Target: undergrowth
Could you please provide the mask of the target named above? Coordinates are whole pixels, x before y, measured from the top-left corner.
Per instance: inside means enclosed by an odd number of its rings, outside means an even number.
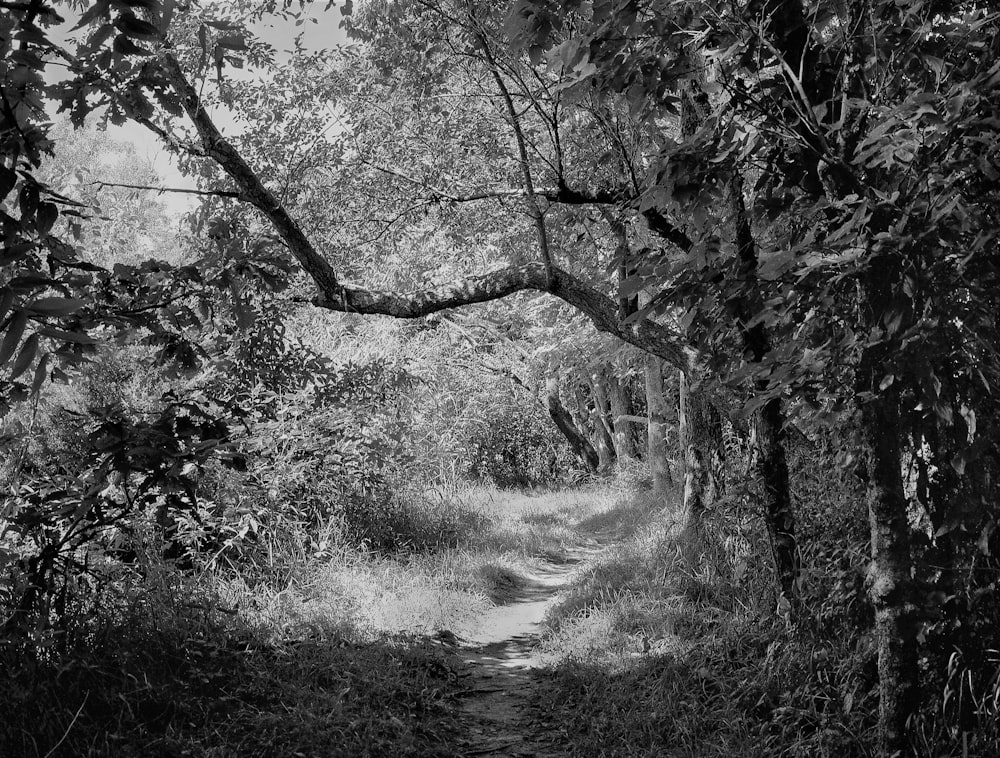
[[[217,621],[182,635],[147,629],[140,635],[122,632],[100,649],[70,651],[57,661],[4,660],[10,675],[3,699],[5,717],[0,724],[0,745],[4,756],[357,756],[453,756],[448,744],[456,725],[446,701],[456,682],[451,660],[437,648],[408,639],[359,640],[350,634],[315,635],[296,639],[272,640],[254,631]]]
[[[840,758],[877,755],[877,663],[872,610],[866,594],[867,521],[857,481],[843,478],[832,488],[834,466],[814,450],[796,449],[792,460],[798,534],[804,546],[800,606],[793,615],[776,603],[768,542],[759,516],[734,498],[723,512],[710,510],[696,535],[680,527],[676,492],[666,509],[650,508],[642,493],[581,523],[611,528],[619,538],[613,548],[581,570],[550,611],[542,647],[543,670],[534,702],[542,722],[564,734],[574,756],[735,756]],[[926,685],[922,708],[909,726],[912,756],[994,756],[1000,752],[1000,652],[987,651],[985,665],[968,661],[975,648],[953,649],[944,666],[928,655],[921,660]]]
[[[582,514],[598,513],[615,502],[618,490],[612,485],[573,492],[525,495],[478,487],[447,491],[401,493],[386,509],[369,513],[348,532],[338,523],[307,542],[284,520],[277,529],[262,523],[239,552],[218,554],[192,572],[164,562],[153,544],[130,565],[107,565],[102,579],[77,592],[78,608],[66,608],[58,628],[0,647],[0,664],[10,684],[0,692],[0,755],[45,758],[71,756],[452,756],[458,728],[452,697],[459,688],[455,659],[431,634],[444,629],[459,632],[494,602],[501,602],[540,555],[555,554],[577,538],[575,523]]]
[[[560,725],[578,755],[639,756],[822,756],[866,755],[874,727],[874,654],[867,636],[785,622],[776,614],[768,585],[767,544],[755,524],[709,514],[698,538],[698,563],[691,564],[690,536],[681,532],[671,508],[658,512],[641,507],[641,496],[631,512],[647,516],[641,526],[631,523],[624,540],[583,572],[550,612],[543,652],[548,665],[536,701],[545,721]]]

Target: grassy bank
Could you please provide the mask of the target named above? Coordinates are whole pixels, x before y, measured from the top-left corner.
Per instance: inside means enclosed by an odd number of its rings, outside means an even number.
[[[622,542],[579,576],[550,613],[543,647],[548,665],[536,701],[543,719],[563,730],[575,754],[613,756],[829,756],[868,755],[874,729],[874,652],[867,637],[839,623],[819,624],[809,607],[794,624],[777,612],[767,578],[768,545],[752,519],[722,522],[710,515],[697,539],[681,532],[672,511],[644,507],[642,494],[619,507],[633,519],[624,529],[616,528]]]
[[[537,561],[580,539],[580,519],[600,518],[625,498],[623,486],[612,484],[575,491],[529,496],[483,488],[414,494],[375,527],[393,536],[377,551],[343,541],[328,545],[321,555],[307,556],[276,540],[266,565],[213,564],[213,569],[183,573],[156,562],[121,570],[114,581],[81,594],[79,609],[58,633],[2,649],[0,660],[12,684],[0,693],[0,755],[53,758],[57,756],[451,756],[458,728],[451,696],[461,688],[453,655],[432,636],[443,629],[461,634],[465,625],[508,592]]]

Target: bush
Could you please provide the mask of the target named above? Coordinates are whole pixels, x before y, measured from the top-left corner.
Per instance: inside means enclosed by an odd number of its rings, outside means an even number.
[[[502,489],[528,488],[570,482],[582,473],[581,467],[568,445],[548,418],[532,407],[525,408],[511,404],[491,410],[471,438],[469,446],[469,475],[476,481],[491,483]]]

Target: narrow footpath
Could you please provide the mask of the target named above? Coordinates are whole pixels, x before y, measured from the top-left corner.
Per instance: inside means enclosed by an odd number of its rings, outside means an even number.
[[[535,685],[533,669],[539,665],[537,648],[546,611],[560,591],[586,562],[601,554],[608,544],[592,537],[564,552],[559,558],[542,561],[518,586],[509,601],[493,608],[482,616],[469,638],[462,641],[455,653],[468,664],[463,672],[467,685],[459,694],[462,719],[467,728],[459,748],[463,757],[498,756],[548,758],[564,758],[569,755],[561,746],[563,741],[533,717],[530,704],[532,691]]]

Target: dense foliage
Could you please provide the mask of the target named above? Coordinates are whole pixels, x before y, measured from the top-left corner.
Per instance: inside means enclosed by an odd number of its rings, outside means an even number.
[[[812,640],[836,636],[852,698],[879,705],[877,750],[886,755],[920,749],[990,754],[997,708],[997,547],[998,217],[1000,58],[997,8],[990,2],[758,0],[752,2],[521,0],[509,3],[389,0],[325,5],[323,23],[342,22],[350,47],[280,51],[255,31],[264,21],[305,22],[309,3],[240,1],[226,6],[154,0],[1,3],[0,216],[0,401],[5,498],[0,508],[0,637],[22,658],[49,664],[94,639],[86,615],[162,568],[183,572],[237,570],[271,582],[284,570],[276,554],[327,557],[348,545],[387,555],[453,546],[472,516],[436,511],[428,489],[470,478],[506,487],[542,487],[644,460],[660,493],[671,469],[684,479],[682,556],[690,568],[729,550],[721,577],[749,571],[743,532],[761,527],[774,565],[753,565],[786,627]],[[199,204],[181,231],[151,195],[160,180],[132,149],[89,136],[92,123],[143,126],[193,180]],[[226,111],[236,128],[224,138],[215,120]],[[51,122],[57,108],[79,132]]]

